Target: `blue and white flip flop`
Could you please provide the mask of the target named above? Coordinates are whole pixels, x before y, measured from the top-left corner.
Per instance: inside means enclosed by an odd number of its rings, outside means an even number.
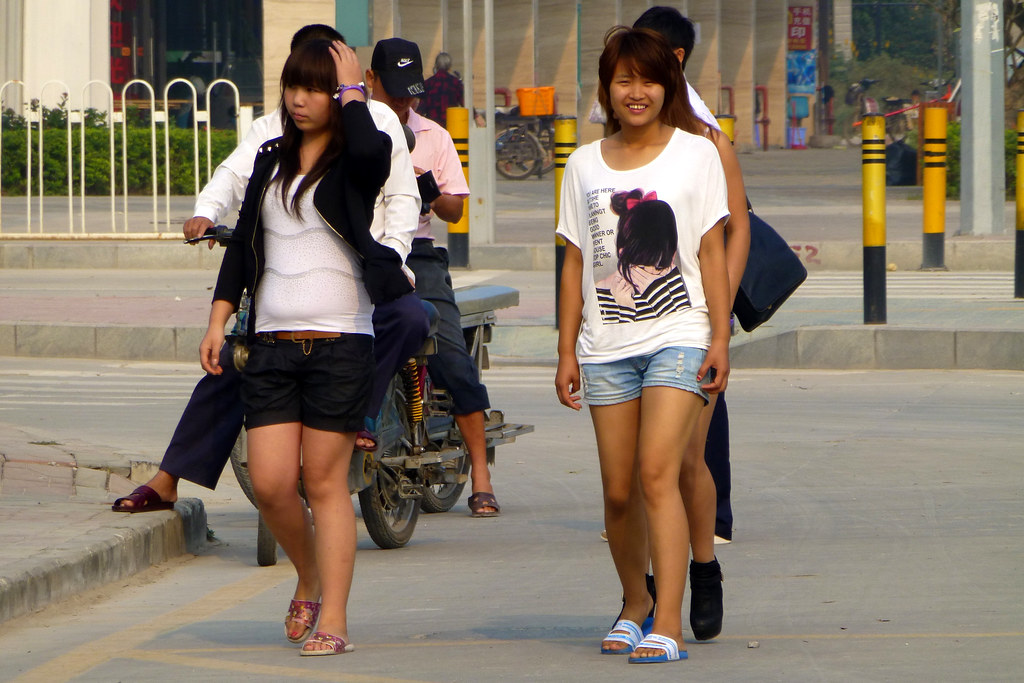
[[[664,654],[648,657],[630,657],[628,661],[632,664],[661,663],[676,661],[688,658],[688,654],[684,649],[681,653],[675,640],[658,634],[649,634],[633,648],[635,650],[641,648],[659,650]]]
[[[601,654],[609,654],[616,655],[632,653],[641,642],[643,638],[643,634],[640,627],[635,622],[625,619],[621,619],[615,623],[614,627],[604,639],[604,641],[618,642],[625,643],[626,647],[618,649],[602,647]]]

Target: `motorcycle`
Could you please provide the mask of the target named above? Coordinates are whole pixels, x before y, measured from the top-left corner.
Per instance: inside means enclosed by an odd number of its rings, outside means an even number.
[[[357,495],[363,520],[370,537],[382,549],[394,549],[406,545],[412,537],[420,512],[437,513],[448,511],[458,502],[467,481],[470,464],[465,444],[450,412],[452,403],[448,392],[433,386],[426,368],[436,348],[435,334],[437,321],[434,315],[430,334],[421,348],[399,371],[390,383],[378,420],[377,447],[375,451],[354,450],[348,475],[349,492]],[[455,289],[467,349],[475,361],[478,373],[490,367],[487,347],[496,319],[495,310],[518,305],[519,291],[509,287],[486,285]],[[488,463],[493,465],[496,446],[514,442],[517,436],[533,432],[533,425],[507,423],[503,411],[493,409],[485,413],[485,431]],[[247,465],[245,430],[233,448],[230,460],[235,476],[248,499],[256,506]],[[260,515],[257,530],[257,561],[260,566],[270,566],[277,562],[277,543]]]

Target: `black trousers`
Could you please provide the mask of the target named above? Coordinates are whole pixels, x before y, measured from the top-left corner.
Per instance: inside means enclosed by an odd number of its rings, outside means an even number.
[[[437,353],[428,360],[428,371],[434,384],[445,389],[451,394],[453,402],[452,414],[463,415],[490,408],[486,387],[481,383],[475,362],[468,352],[461,325],[461,316],[455,299],[448,267],[448,254],[444,248],[434,247],[431,239],[416,238],[406,263],[416,276],[416,293],[421,299],[433,304],[440,314],[440,322],[437,334]]]
[[[731,505],[731,479],[728,410],[724,393],[720,393],[717,399],[710,424],[705,447],[705,460],[715,483],[717,504],[715,532],[717,536],[732,540],[733,516]]]

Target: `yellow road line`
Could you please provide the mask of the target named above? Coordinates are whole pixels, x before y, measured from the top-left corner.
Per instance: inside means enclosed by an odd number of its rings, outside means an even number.
[[[801,634],[741,635],[719,636],[716,640],[757,640],[761,641],[782,640],[833,640],[838,639],[859,640],[866,639],[870,640],[885,639],[957,639],[980,638],[1019,638],[1024,637],[1024,632],[948,633],[905,633],[883,634],[868,634],[844,632],[833,634]]]
[[[986,632],[982,633],[915,633],[869,634],[846,633],[832,634],[785,634],[729,635],[719,636],[715,641],[737,641],[822,640],[941,639],[1023,638],[1024,632]],[[535,639],[476,639],[454,640],[406,641],[399,643],[377,643],[357,646],[363,652],[374,650],[455,647],[467,647],[513,645],[529,642],[543,643],[582,644],[594,642],[594,637],[547,637]],[[226,654],[279,650],[279,646],[239,646],[160,649],[160,655],[195,655],[219,653]],[[136,656],[135,652],[125,656]]]
[[[209,669],[242,673],[248,676],[263,675],[281,678],[294,678],[304,680],[336,681],[342,683],[414,683],[410,679],[387,678],[377,675],[364,675],[314,669],[310,667],[316,659],[303,658],[300,663],[297,650],[291,651],[288,656],[292,664],[285,666],[266,665],[249,662],[236,662],[220,659],[172,654],[168,651],[147,651],[134,650],[120,654],[120,658],[124,658],[184,667],[195,669]],[[416,683],[422,683],[422,679],[417,679]]]
[[[294,570],[288,562],[253,571],[247,577],[218,589],[192,602],[164,615],[152,615],[151,619],[142,623],[131,624],[121,630],[88,642],[29,671],[14,679],[14,683],[43,680],[55,683],[69,680],[109,660],[121,657],[127,652],[160,635],[192,623],[207,619],[218,613],[234,607],[255,596],[278,585],[285,580],[294,578]],[[248,669],[248,664],[238,664],[238,670]]]

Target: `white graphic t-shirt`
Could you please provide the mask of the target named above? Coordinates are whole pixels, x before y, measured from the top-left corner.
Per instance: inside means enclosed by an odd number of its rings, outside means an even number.
[[[725,177],[717,150],[709,139],[677,130],[659,156],[643,167],[619,172],[605,165],[599,141],[581,147],[569,157],[563,178],[557,234],[581,249],[583,260],[583,320],[576,351],[580,363],[601,363],[649,354],[670,346],[709,347],[710,325],[697,256],[702,236],[728,214]]]

